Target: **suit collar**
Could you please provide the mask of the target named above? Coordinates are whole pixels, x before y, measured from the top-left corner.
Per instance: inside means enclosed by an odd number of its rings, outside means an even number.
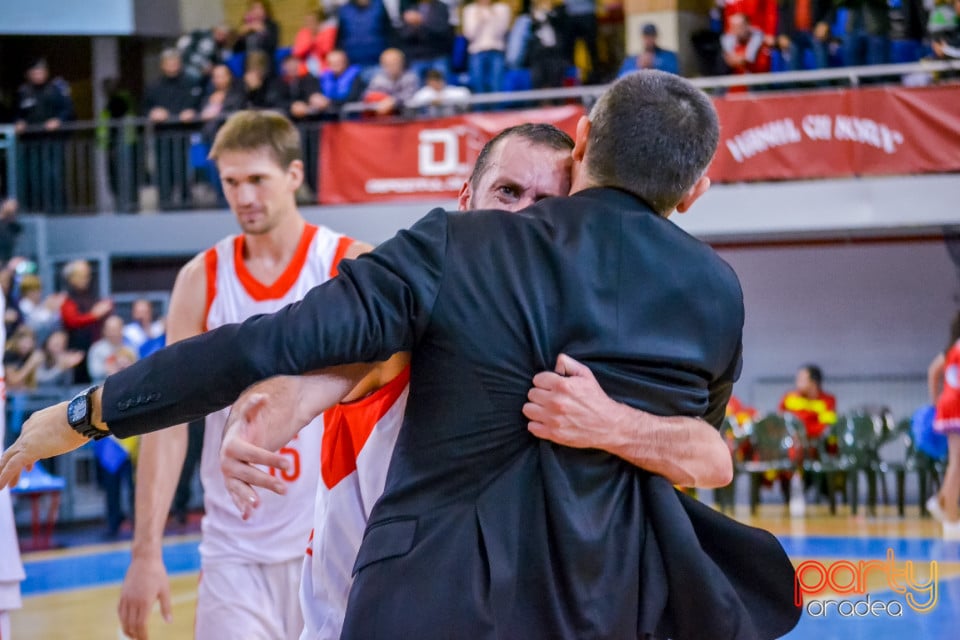
[[[647,213],[658,215],[646,202],[637,196],[631,193],[621,189],[610,187],[591,187],[571,194],[570,198],[584,198],[599,201],[605,205],[628,211],[634,211]]]

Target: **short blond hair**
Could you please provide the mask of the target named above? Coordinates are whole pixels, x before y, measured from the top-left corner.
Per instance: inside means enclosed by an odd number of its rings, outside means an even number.
[[[228,118],[216,135],[208,157],[215,162],[224,152],[239,151],[251,151],[266,149],[281,168],[287,169],[293,161],[302,161],[301,138],[297,130],[290,120],[278,113],[270,111],[258,111],[246,110],[236,112]]]

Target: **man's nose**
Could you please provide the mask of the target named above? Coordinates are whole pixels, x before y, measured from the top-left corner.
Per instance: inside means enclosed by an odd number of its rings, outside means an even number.
[[[237,192],[238,202],[242,205],[249,205],[256,201],[256,191],[253,185],[247,183],[243,183],[238,187]]]

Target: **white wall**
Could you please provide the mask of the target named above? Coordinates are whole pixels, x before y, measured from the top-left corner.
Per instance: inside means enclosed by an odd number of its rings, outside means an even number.
[[[909,412],[926,397],[924,375],[931,358],[946,346],[950,319],[960,306],[960,278],[942,240],[818,246],[780,246],[721,249],[721,255],[735,268],[742,282],[746,308],[744,371],[735,393],[764,410],[771,410],[798,366],[810,361],[821,366],[827,378],[825,386],[830,391],[830,377],[837,379],[833,387],[848,394],[837,393],[841,410],[866,401],[890,405],[899,416]],[[878,381],[878,377],[898,376],[897,380]]]
[[[0,33],[6,34],[29,35],[78,34],[89,35],[132,34],[134,27],[133,3],[129,0],[0,0]]]

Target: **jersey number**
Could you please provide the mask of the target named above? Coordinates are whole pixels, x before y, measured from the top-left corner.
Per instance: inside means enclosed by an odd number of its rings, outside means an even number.
[[[301,465],[299,452],[295,448],[285,447],[279,450],[280,454],[291,458],[292,462],[292,466],[288,471],[284,471],[271,467],[269,470],[271,476],[276,477],[278,473],[282,479],[288,482],[294,482],[300,477],[301,471]]]

